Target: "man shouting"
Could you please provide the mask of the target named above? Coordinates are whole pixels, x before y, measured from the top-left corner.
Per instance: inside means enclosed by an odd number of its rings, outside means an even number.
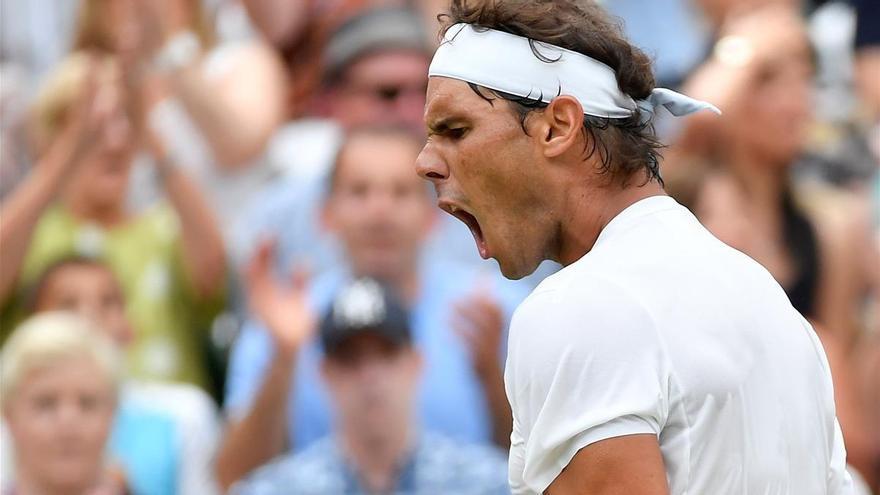
[[[440,207],[464,222],[472,231],[482,258],[496,258],[504,275],[515,280],[529,274],[546,258],[563,264],[563,270],[545,280],[518,309],[511,324],[505,382],[514,417],[509,477],[515,494],[848,494],[851,482],[845,470],[845,452],[836,419],[829,367],[816,335],[765,268],[714,238],[689,212],[664,193],[651,117],[662,108],[678,117],[713,106],[655,86],[649,59],[626,40],[597,4],[582,0],[454,0],[444,21],[444,39],[431,65],[425,118],[430,137],[417,162],[418,173],[436,187]]]

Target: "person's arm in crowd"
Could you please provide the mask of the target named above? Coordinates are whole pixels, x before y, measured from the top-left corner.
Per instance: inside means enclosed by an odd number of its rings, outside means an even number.
[[[476,374],[479,379],[485,395],[492,419],[492,437],[495,444],[506,450],[510,445],[510,435],[513,421],[511,408],[505,392],[502,368],[499,361],[499,353],[504,333],[504,314],[498,303],[485,295],[479,294],[460,304],[454,322],[456,331],[467,343],[471,350]]]
[[[230,168],[245,165],[260,154],[277,127],[283,121],[284,97],[284,73],[280,62],[267,46],[257,42],[250,42],[229,55],[228,65],[215,77],[207,76],[203,64],[193,64],[170,73],[168,78],[174,93],[180,100],[212,150],[212,155],[219,165]]]
[[[241,0],[252,23],[269,42],[276,46],[282,46],[294,42],[302,37],[313,18],[315,1],[311,0]]]
[[[876,467],[880,461],[880,443],[878,443],[878,427],[872,423],[868,398],[864,391],[860,375],[866,354],[860,349],[847,349],[839,335],[827,332],[822,327],[813,325],[825,350],[833,378],[836,413],[843,434],[847,456],[847,463],[858,471],[869,485],[875,486],[880,482],[877,478]]]
[[[139,10],[141,33],[138,65],[152,78],[158,78],[182,104],[210,148],[215,162],[222,167],[233,169],[248,164],[260,154],[278,126],[283,121],[286,95],[286,78],[282,62],[269,46],[259,40],[243,42],[216,57],[206,51],[196,34],[171,25],[160,3],[144,1]]]
[[[180,219],[184,267],[196,293],[200,298],[207,299],[217,294],[223,287],[226,274],[226,258],[223,238],[216,219],[203,193],[172,160],[156,137],[150,135],[150,142],[158,173],[167,196]]]
[[[723,24],[711,56],[687,78],[682,89],[685,94],[712,103],[724,112],[737,106],[742,99],[751,97],[746,89],[770,67],[799,45],[800,21],[793,10],[779,6],[772,6],[737,14]],[[705,157],[718,137],[720,119],[710,112],[700,112],[684,120],[682,128],[671,145],[666,163],[674,166],[692,156]]]
[[[48,149],[29,175],[5,200],[0,207],[0,301],[6,301],[10,296],[26,256],[34,230],[45,209],[58,197],[66,180],[76,169],[82,157],[97,140],[98,130],[106,116],[100,107],[95,105],[97,86],[97,80],[93,76],[87,78],[64,128],[57,139],[49,145]]]
[[[812,318],[821,326],[824,333],[832,333],[843,348],[848,353],[853,349],[864,330],[862,317],[865,303],[880,284],[880,259],[872,240],[871,216],[871,205],[869,199],[823,186],[815,187],[803,184],[798,191],[798,200],[814,227],[819,247],[819,283],[816,295],[816,311]]]
[[[285,449],[287,436],[286,409],[298,353],[301,347],[315,331],[316,320],[307,303],[305,277],[300,271],[296,274],[290,287],[283,287],[273,279],[274,247],[272,243],[262,242],[250,263],[246,273],[248,294],[252,311],[270,333],[275,347],[274,355],[258,392],[247,413],[240,419],[232,420],[228,426],[218,454],[216,471],[221,487],[225,490],[255,468],[275,457]]]
[[[546,495],[665,495],[669,494],[665,468],[657,437],[652,434],[641,434],[611,438],[597,442],[581,449],[546,490]]]

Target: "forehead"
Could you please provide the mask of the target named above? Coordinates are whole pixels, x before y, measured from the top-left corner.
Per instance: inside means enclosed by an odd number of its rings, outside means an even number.
[[[392,134],[382,135],[365,134],[351,137],[344,146],[339,157],[337,174],[338,178],[368,175],[372,177],[384,177],[405,174],[408,178],[412,173],[412,166],[420,150],[420,144],[414,140],[402,135]]]
[[[385,81],[389,80],[396,81],[400,80],[424,82],[427,78],[427,70],[429,61],[424,53],[408,50],[389,50],[376,52],[362,56],[353,62],[344,72],[347,80],[362,81],[380,80]]]
[[[440,76],[433,76],[429,78],[424,120],[430,130],[452,122],[457,119],[465,119],[472,120],[480,118],[495,118],[497,113],[504,112],[506,116],[510,114],[507,105],[494,105],[475,92],[467,82]],[[496,98],[495,101],[503,101]]]
[[[55,270],[47,281],[49,285],[64,285],[74,283],[80,283],[85,279],[92,281],[97,281],[106,282],[110,285],[115,285],[115,277],[109,268],[100,264],[91,264],[83,263],[63,266]]]
[[[70,385],[75,384],[80,388],[88,388],[94,390],[111,390],[110,381],[99,364],[89,356],[83,355],[65,355],[48,365],[40,366],[35,366],[29,369],[23,377],[23,382],[26,382],[26,386],[22,386],[20,390],[36,392],[50,388],[59,388],[65,391],[71,391]]]

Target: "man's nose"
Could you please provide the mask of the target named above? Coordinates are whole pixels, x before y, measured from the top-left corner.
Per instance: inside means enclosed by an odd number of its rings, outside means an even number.
[[[416,167],[418,175],[424,179],[436,183],[447,179],[449,174],[447,165],[436,153],[431,150],[431,144],[429,143],[423,148],[416,161]]]

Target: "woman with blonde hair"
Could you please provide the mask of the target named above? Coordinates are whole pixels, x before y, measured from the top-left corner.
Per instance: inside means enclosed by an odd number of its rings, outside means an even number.
[[[12,483],[4,487],[4,494],[54,494],[119,495],[128,493],[123,472],[104,457],[116,411],[120,373],[119,359],[112,344],[86,321],[68,313],[47,313],[28,320],[17,329],[4,348],[0,362],[0,395],[3,417],[11,437],[15,452],[15,471]],[[11,454],[4,448],[4,457]],[[10,481],[5,476],[4,485]]]

